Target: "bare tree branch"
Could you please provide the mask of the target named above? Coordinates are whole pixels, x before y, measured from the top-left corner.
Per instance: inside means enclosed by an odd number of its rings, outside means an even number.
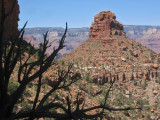
[[[30,120],[37,118],[45,117],[52,118],[56,118],[61,120],[65,119],[96,119],[101,117],[101,120],[104,114],[104,110],[113,111],[120,111],[136,109],[141,109],[139,108],[133,108],[129,107],[125,108],[117,108],[117,109],[110,107],[106,106],[107,99],[110,91],[115,81],[115,76],[105,96],[105,100],[104,104],[87,108],[83,107],[85,106],[85,100],[82,105],[79,102],[79,94],[77,94],[76,101],[76,109],[71,108],[73,107],[72,98],[70,100],[68,95],[64,105],[61,101],[57,102],[56,100],[60,100],[55,95],[54,100],[50,100],[46,105],[45,103],[53,93],[60,89],[64,89],[64,90],[70,86],[77,81],[81,79],[81,75],[78,73],[73,74],[75,75],[70,75],[71,70],[74,64],[69,64],[68,69],[58,70],[58,79],[55,84],[50,86],[52,87],[49,92],[40,99],[40,94],[42,85],[42,81],[43,73],[47,71],[50,66],[52,65],[55,58],[59,51],[65,47],[64,42],[66,37],[67,29],[67,22],[66,24],[66,28],[64,33],[62,37],[59,41],[59,47],[53,47],[53,52],[47,57],[46,53],[47,48],[51,46],[51,44],[47,38],[48,31],[44,36],[44,41],[38,50],[32,54],[31,47],[28,51],[23,44],[23,37],[25,29],[27,22],[25,24],[17,36],[17,37],[5,43],[5,40],[3,39],[4,29],[5,18],[12,13],[14,9],[16,4],[16,0],[14,0],[9,12],[5,14],[5,4],[4,0],[1,0],[1,6],[2,8],[0,12],[1,13],[0,34],[0,92],[0,118],[3,120],[18,119],[22,119],[26,118]],[[18,103],[20,99],[24,94],[26,88],[29,83],[37,80],[38,82],[36,93],[34,97],[33,104],[32,108],[26,110],[22,108],[22,110],[18,112],[18,111],[14,112],[13,110]],[[20,64],[17,77],[17,82],[19,82],[18,88],[10,95],[8,92],[9,83],[11,76],[13,73],[14,69],[18,63]],[[34,56],[37,51],[38,53],[38,59],[32,62],[28,61]],[[93,110],[102,110],[94,114],[89,114],[87,113]],[[61,110],[64,111],[58,114],[57,110]],[[28,54],[25,57],[23,56],[26,52]],[[57,111],[51,112],[52,109]],[[7,53],[7,49],[9,50]]]

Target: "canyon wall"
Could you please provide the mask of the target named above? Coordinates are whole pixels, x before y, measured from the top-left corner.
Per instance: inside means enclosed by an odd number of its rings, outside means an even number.
[[[124,30],[127,36],[132,39],[140,43],[144,46],[148,47],[149,48],[157,53],[160,53],[160,26],[143,26],[133,25],[135,26],[129,25],[124,25]],[[25,33],[27,36],[24,38],[26,39],[29,41],[31,41],[27,37],[31,36],[33,37],[32,39],[35,46],[39,46],[37,45],[37,42],[42,42],[43,40],[43,33],[46,33],[44,32],[49,31],[48,39],[49,37],[50,41],[52,41],[56,39],[60,39],[64,31],[64,29],[62,28],[26,28]],[[65,54],[77,47],[89,37],[89,28],[72,28],[68,29],[66,40],[67,47],[65,48],[64,53],[62,51],[62,54]]]
[[[127,25],[129,26],[124,26],[124,28],[126,32],[127,36],[136,41],[140,43],[144,46],[145,46],[154,51],[157,53],[160,53],[160,26],[141,26],[131,25]]]

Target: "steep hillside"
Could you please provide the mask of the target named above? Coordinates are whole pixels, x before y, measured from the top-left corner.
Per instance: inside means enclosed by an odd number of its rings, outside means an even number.
[[[91,26],[89,35],[91,36],[85,41],[81,45],[65,56],[57,61],[54,66],[43,74],[43,81],[47,81],[48,85],[54,85],[57,81],[58,72],[58,68],[65,69],[68,65],[68,63],[74,63],[74,66],[70,74],[77,73],[83,78],[73,84],[68,88],[64,90],[58,90],[58,96],[63,104],[66,100],[68,93],[71,98],[72,108],[75,108],[76,99],[76,95],[79,94],[79,104],[84,106],[86,108],[90,107],[104,103],[104,99],[106,92],[109,88],[112,81],[116,81],[113,86],[108,97],[106,106],[113,108],[123,108],[125,107],[142,108],[142,110],[137,110],[135,109],[127,111],[105,111],[104,119],[110,120],[119,119],[125,120],[126,119],[158,119],[160,111],[160,75],[159,66],[160,60],[158,55],[154,52],[143,46],[137,42],[128,38],[125,34],[124,30],[123,25],[116,21],[116,15],[109,11],[104,11],[97,15],[94,22]],[[35,93],[34,87],[26,90],[29,95],[24,97],[28,103],[34,101],[33,97]],[[51,87],[44,87],[40,95],[40,99]],[[31,38],[33,42],[37,39],[29,36],[25,36],[25,39],[30,41]],[[97,113],[99,110],[94,110],[89,114]],[[59,36],[55,34],[55,33],[51,35],[49,31],[50,36]],[[33,56],[31,61],[35,60],[36,57]],[[53,100],[52,96],[49,100]],[[75,32],[76,30],[72,31]],[[13,78],[14,81],[14,75]]]
[[[110,83],[115,80],[116,81],[114,85],[108,101],[109,106],[115,107],[117,108],[121,106],[131,106],[142,107],[143,111],[137,111],[137,110],[121,112],[110,112],[106,115],[108,119],[145,119],[158,118],[158,115],[160,106],[160,102],[156,100],[160,99],[160,81],[159,83],[160,77],[159,64],[160,60],[158,55],[154,52],[143,46],[137,42],[128,38],[125,34],[123,29],[123,25],[116,21],[115,16],[116,15],[109,11],[104,11],[96,15],[94,21],[91,26],[89,35],[90,37],[77,48],[72,51],[59,60],[63,63],[74,63],[74,70],[82,74],[83,79],[73,87],[77,89],[85,92],[90,94],[90,96],[86,96],[85,98],[90,107],[94,100],[94,104],[99,104],[101,103],[108,88]]]
[[[62,58],[64,61],[68,61],[76,63],[80,63],[82,67],[82,69],[86,67],[90,67],[96,71],[99,67],[102,68],[108,68],[108,70],[116,69],[114,71],[120,72],[131,71],[137,71],[148,70],[148,67],[154,63],[158,62],[158,55],[154,52],[148,49],[137,42],[130,39],[125,35],[123,28],[123,26],[115,20],[115,16],[112,12],[105,11],[95,16],[95,19],[90,28],[90,37],[77,48],[69,53],[64,57]],[[105,26],[102,29],[101,26]],[[110,23],[108,22],[106,21],[110,21]]]

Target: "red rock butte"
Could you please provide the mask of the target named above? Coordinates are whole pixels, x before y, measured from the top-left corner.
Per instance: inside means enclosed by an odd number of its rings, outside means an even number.
[[[13,10],[11,13],[11,14],[8,15],[5,20],[4,29],[4,34],[3,38],[8,40],[8,39],[16,37],[18,33],[18,29],[19,13],[19,8],[18,1],[12,0],[4,0],[4,2],[5,14],[9,13],[11,10],[14,3],[14,1],[15,1],[15,3]],[[2,6],[1,0],[0,2],[0,21],[1,23],[1,19],[2,13],[1,15],[2,8],[1,4]],[[0,26],[1,28],[1,24]]]
[[[123,30],[123,25],[117,21],[116,20],[116,15],[110,11],[108,10],[106,10],[99,13],[100,14],[95,15],[94,20],[94,21],[91,26],[90,29],[89,37],[92,38],[96,38],[101,36],[105,36],[106,37],[110,35],[125,35],[124,28]]]

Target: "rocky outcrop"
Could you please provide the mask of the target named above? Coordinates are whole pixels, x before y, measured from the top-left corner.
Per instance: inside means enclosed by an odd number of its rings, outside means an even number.
[[[90,29],[89,37],[92,38],[103,37],[111,35],[125,35],[125,32],[123,30],[123,25],[117,21],[116,20],[116,15],[113,13],[107,10],[105,11],[103,11],[96,15],[95,14],[94,21],[91,26]]]
[[[5,15],[6,14],[10,13],[7,17],[6,16],[4,27],[4,39],[10,39],[12,36],[12,38],[16,36],[17,36],[18,32],[18,28],[19,14],[19,8],[18,1],[16,0],[4,0]],[[2,6],[1,0],[0,2],[0,23],[1,21],[1,16],[2,16],[1,14],[2,8],[1,4]],[[13,11],[11,13],[10,12],[12,9],[13,6]]]
[[[151,67],[157,70],[159,67],[159,65],[157,64],[153,64],[155,65],[151,65]]]

